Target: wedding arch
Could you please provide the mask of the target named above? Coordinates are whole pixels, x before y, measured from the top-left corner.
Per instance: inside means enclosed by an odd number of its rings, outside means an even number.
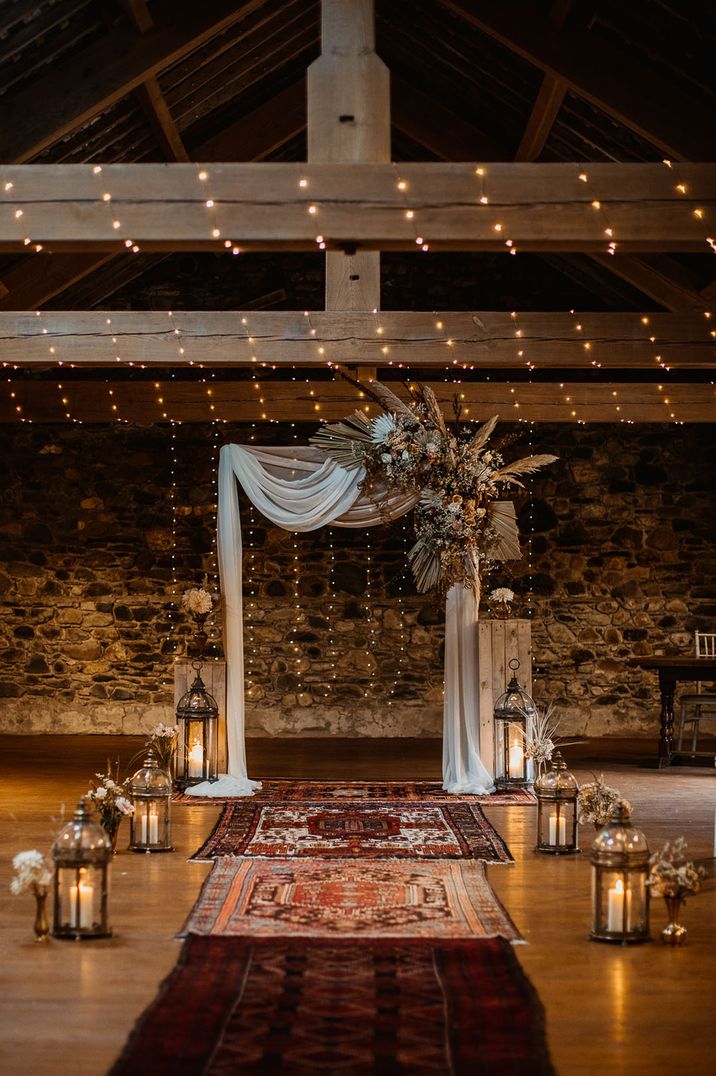
[[[289,532],[308,532],[326,525],[366,529],[393,520],[417,507],[419,536],[411,555],[419,589],[429,590],[442,580],[446,591],[444,712],[443,717],[443,785],[448,792],[479,794],[494,791],[493,760],[481,757],[477,717],[479,689],[477,646],[481,556],[495,562],[521,557],[513,502],[493,498],[497,489],[506,484],[521,484],[516,476],[536,470],[555,457],[534,456],[505,465],[499,451],[486,447],[496,422],[495,418],[477,430],[461,430],[457,411],[454,432],[449,430],[431,390],[419,385],[410,407],[379,383],[371,382],[370,395],[386,412],[372,421],[361,411],[342,422],[321,427],[311,446],[266,447],[226,444],[219,454],[217,551],[225,608],[224,639],[227,670],[226,721],[229,771],[216,782],[192,786],[189,794],[220,797],[252,794],[258,783],[249,778],[246,769],[241,525],[238,484],[266,519]]]

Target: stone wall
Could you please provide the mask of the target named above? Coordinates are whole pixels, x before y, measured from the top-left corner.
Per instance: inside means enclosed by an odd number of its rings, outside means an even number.
[[[172,513],[171,432],[164,427],[0,427],[0,731],[135,732],[172,717],[172,657],[184,653],[190,628],[176,608],[183,588],[215,575],[213,485],[215,430],[189,425],[176,429],[176,513]],[[715,489],[708,461],[714,453],[715,427],[538,427],[533,450],[559,452],[560,462],[538,479],[520,507],[521,524],[532,550],[507,581],[520,594],[519,614],[534,616],[535,696],[558,702],[564,733],[632,734],[656,729],[655,684],[650,676],[624,667],[627,657],[667,649],[688,650],[694,628],[716,624]],[[331,529],[295,537],[267,524],[245,506],[246,555],[247,645],[250,733],[293,735],[438,735],[441,721],[443,628],[439,601],[416,596],[405,568],[405,551],[412,539],[409,519],[366,533]],[[221,428],[227,440],[248,440],[247,428]],[[266,439],[275,443],[296,433],[272,425]],[[217,624],[211,630],[213,653],[219,653],[220,635]]]

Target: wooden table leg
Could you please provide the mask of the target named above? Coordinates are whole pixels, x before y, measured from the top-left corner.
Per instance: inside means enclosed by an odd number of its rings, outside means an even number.
[[[661,698],[660,727],[660,737],[658,751],[658,767],[662,768],[670,765],[673,750],[674,702],[674,697],[676,682],[665,670],[660,670],[659,679]]]

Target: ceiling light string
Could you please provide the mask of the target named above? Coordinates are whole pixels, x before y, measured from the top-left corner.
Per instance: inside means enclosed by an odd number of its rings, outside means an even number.
[[[329,526],[327,535],[329,554],[329,601],[327,609],[328,616],[327,647],[327,653],[330,670],[330,680],[323,697],[328,698],[335,689],[337,661],[338,654],[336,632],[336,603],[335,570],[336,563],[335,550],[335,537],[333,528]]]
[[[258,652],[255,631],[255,627],[258,614],[257,601],[257,589],[256,516],[255,506],[249,497],[248,502],[248,549],[246,558],[247,562],[248,601],[245,616],[245,620],[247,631],[246,678],[247,698],[255,701],[264,694],[258,684]]]
[[[397,659],[394,669],[395,675],[389,692],[387,706],[392,707],[395,700],[396,691],[402,679],[405,661],[406,645],[406,630],[404,600],[404,588],[408,562],[409,538],[405,514],[401,519],[401,534],[403,549],[402,567],[397,578],[396,592],[399,628],[399,644],[397,650]]]
[[[375,680],[377,663],[375,658],[376,642],[376,624],[373,612],[372,574],[372,549],[369,529],[366,538],[366,584],[364,609],[366,618],[367,636],[367,646],[365,653],[367,659],[366,664],[369,675],[369,682],[368,689],[364,691],[364,698],[375,698]]]
[[[417,218],[416,211],[412,205],[409,192],[410,184],[408,180],[402,176],[397,164],[393,164],[393,169],[395,177],[395,184],[396,188],[400,193],[403,206],[402,212],[404,219],[410,222],[416,247],[422,252],[427,253],[430,248],[429,243],[421,232],[419,220]]]

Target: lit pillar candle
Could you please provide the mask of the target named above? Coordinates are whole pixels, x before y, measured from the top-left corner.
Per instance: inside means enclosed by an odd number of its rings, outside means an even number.
[[[555,811],[550,814],[549,821],[549,845],[562,845],[566,844],[566,818]]]
[[[614,887],[608,890],[607,931],[621,933],[630,929],[631,911],[631,891],[628,887],[625,892],[623,880],[618,878]]]
[[[92,928],[93,892],[93,888],[91,884],[80,881],[79,886],[75,885],[70,887],[70,925],[75,928],[88,929]]]
[[[138,813],[139,816],[141,838],[140,839],[142,844],[146,844],[148,832],[147,825],[147,810],[145,805],[137,803],[135,806],[135,820]]]
[[[201,777],[203,770],[203,749],[201,744],[197,741],[192,747],[189,753],[188,760],[188,778],[194,778]]]
[[[509,777],[520,779],[523,775],[523,768],[524,754],[522,746],[518,744],[513,744],[509,750]]]
[[[156,844],[159,840],[159,818],[158,811],[150,809],[149,812],[149,843]]]

